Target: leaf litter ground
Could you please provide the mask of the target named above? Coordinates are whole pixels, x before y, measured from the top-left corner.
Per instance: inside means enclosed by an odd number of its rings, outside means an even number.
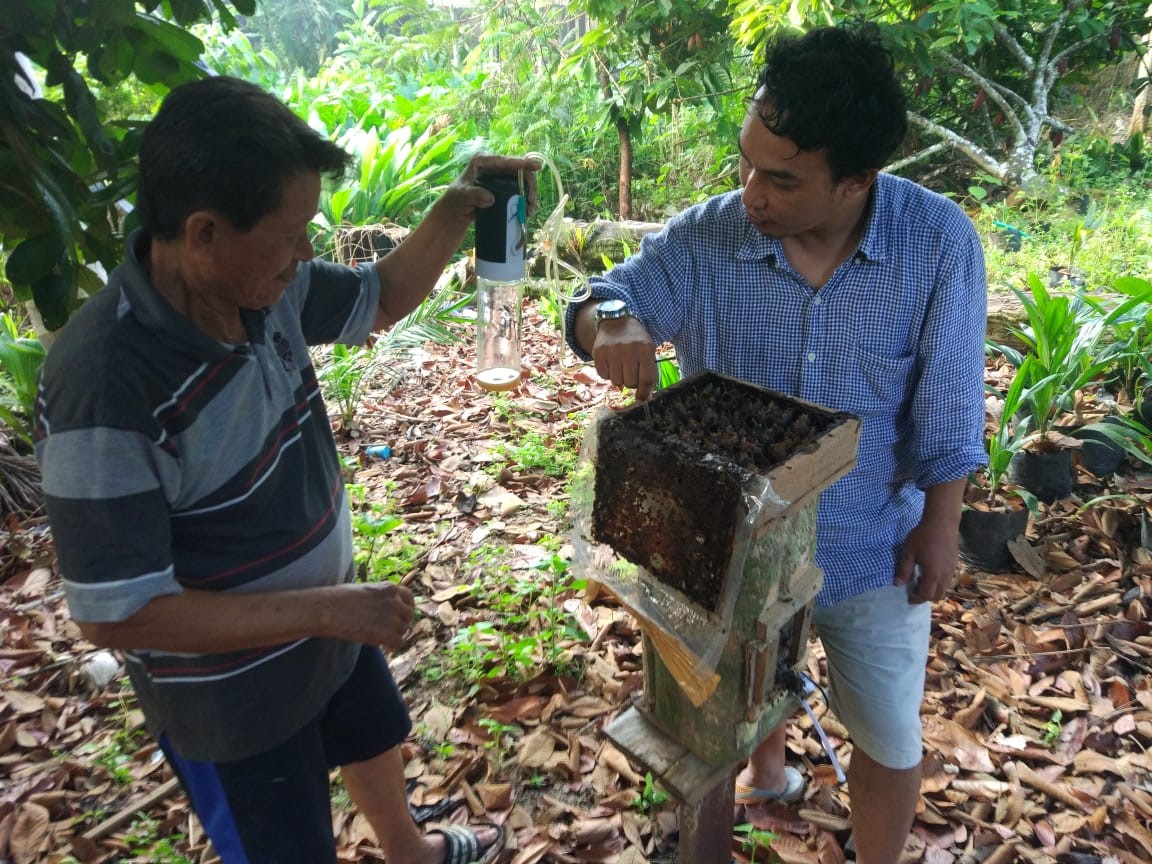
[[[567,556],[561,509],[567,482],[547,465],[509,457],[518,441],[534,440],[544,452],[578,439],[597,409],[624,403],[589,367],[561,370],[556,333],[530,305],[526,310],[525,381],[516,392],[498,398],[474,388],[471,345],[430,346],[406,363],[400,384],[389,391],[368,389],[355,430],[336,430],[352,483],[364,486],[365,498],[404,521],[379,541],[373,560],[398,561],[398,577],[418,594],[419,613],[405,648],[391,660],[417,726],[405,749],[411,804],[419,819],[503,823],[512,839],[501,863],[625,864],[676,860],[676,808],[646,785],[643,766],[630,764],[600,732],[641,688],[640,635],[630,617],[607,601],[571,591],[545,592],[552,556]],[[1115,489],[1082,471],[1075,497],[1045,508],[1014,555],[1018,565],[1012,573],[986,574],[963,568],[952,596],[936,606],[924,715],[926,755],[922,795],[904,859],[928,864],[1146,862],[1152,859],[1152,637],[1152,555],[1134,543],[1133,516],[1121,498],[1077,514],[1081,502]],[[0,862],[210,862],[217,859],[144,729],[120,670],[100,669],[110,658],[83,641],[67,613],[44,520],[7,515],[0,537]],[[747,815],[754,828],[778,834],[770,853],[787,864],[843,864],[851,806],[807,719],[797,719],[789,731],[789,756],[810,778],[804,801],[792,806],[753,808]],[[334,823],[341,862],[383,861],[365,821],[334,782]],[[533,665],[544,642],[527,642],[532,655],[513,663],[515,645],[498,634],[559,619],[577,621],[584,633],[556,635],[546,643],[555,663]],[[852,755],[839,722],[817,701],[816,711],[846,765]],[[770,851],[733,840],[734,859],[765,861]],[[1126,491],[1151,491],[1152,481],[1128,474]],[[367,456],[368,445],[391,446],[387,461]],[[822,673],[823,656],[813,643],[809,665]],[[112,676],[102,687],[91,683],[101,670]]]

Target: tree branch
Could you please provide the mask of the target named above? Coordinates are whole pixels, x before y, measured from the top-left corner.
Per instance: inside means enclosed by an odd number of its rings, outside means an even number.
[[[914,112],[908,112],[908,118],[914,124],[938,137],[965,155],[982,168],[1002,180],[1006,178],[1007,166],[996,159],[992,154],[958,134]]]
[[[1019,118],[1006,98],[1000,91],[999,87],[973,68],[946,51],[940,51],[941,55],[946,65],[959,72],[972,81],[986,93],[1001,110],[1014,129],[1015,136],[1018,141],[1026,138],[1026,132]],[[1021,98],[1021,103],[1030,111],[1032,106]]]
[[[1063,60],[1073,53],[1097,40],[1104,38],[1108,34],[1100,33],[1080,40],[1076,42],[1059,52],[1052,60],[1052,68],[1055,68],[1056,64]]]
[[[1065,4],[1058,17],[1049,30],[1039,57],[1043,68],[1050,63],[1053,68],[1063,54],[1052,57],[1051,52],[1057,38],[1063,30],[1068,17],[1074,9],[1083,4],[1083,0],[1079,2],[1069,2]]]
[[[884,166],[882,170],[887,173],[895,173],[906,166],[920,162],[933,155],[940,152],[951,148],[952,144],[946,141],[942,141],[925,148],[909,156]]]
[[[1022,67],[1027,71],[1029,75],[1033,74],[1035,63],[1021,45],[1002,23],[993,20],[992,25],[996,37],[1001,43],[1017,60]]]

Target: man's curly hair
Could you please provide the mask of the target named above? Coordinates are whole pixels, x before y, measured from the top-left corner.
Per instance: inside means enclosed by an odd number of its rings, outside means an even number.
[[[891,54],[881,43],[878,27],[865,23],[815,29],[801,36],[778,36],[769,41],[751,108],[774,134],[788,138],[804,151],[825,150],[835,181],[871,169],[881,169],[900,145],[907,130],[905,96],[895,72]]]

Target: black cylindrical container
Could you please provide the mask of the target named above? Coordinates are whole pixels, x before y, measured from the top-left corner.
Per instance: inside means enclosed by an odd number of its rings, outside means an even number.
[[[498,282],[521,281],[525,275],[526,241],[524,227],[521,221],[522,197],[517,176],[508,174],[487,174],[477,177],[476,184],[491,191],[496,200],[490,207],[477,209],[475,219],[476,261],[477,277]]]

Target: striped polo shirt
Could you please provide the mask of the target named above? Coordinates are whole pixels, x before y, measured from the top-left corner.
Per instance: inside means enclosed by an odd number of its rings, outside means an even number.
[[[825,607],[892,582],[903,542],[922,517],[925,488],[964,477],[986,461],[983,445],[986,282],[980,239],[969,218],[954,202],[903,178],[881,173],[875,183],[871,212],[857,248],[818,291],[790,266],[780,241],[760,234],[747,218],[739,191],[719,195],[672,218],[661,232],[643,237],[639,253],[590,282],[594,298],[623,298],[656,341],[674,343],[682,372],[715,371],[861,417],[862,425],[855,469],[820,494],[816,560],[826,576],[816,603]],[[567,321],[570,343],[576,306],[572,306]]]
[[[225,345],[200,332],[151,287],[140,263],[149,240],[138,231],[127,240],[126,261],[111,274],[107,287],[87,301],[62,331],[46,360],[39,395],[36,451],[61,574],[71,614],[80,622],[115,622],[127,619],[153,599],[189,588],[225,592],[263,592],[339,584],[352,579],[352,538],[340,464],[307,346],[331,342],[363,344],[370,332],[381,287],[369,264],[354,270],[318,260],[305,263],[276,306],[242,312],[250,341],[241,345]],[[258,753],[286,739],[316,715],[352,669],[358,646],[337,640],[307,639],[235,652],[189,654],[139,650],[126,653],[127,667],[152,733],[165,735],[190,760],[230,761]]]

